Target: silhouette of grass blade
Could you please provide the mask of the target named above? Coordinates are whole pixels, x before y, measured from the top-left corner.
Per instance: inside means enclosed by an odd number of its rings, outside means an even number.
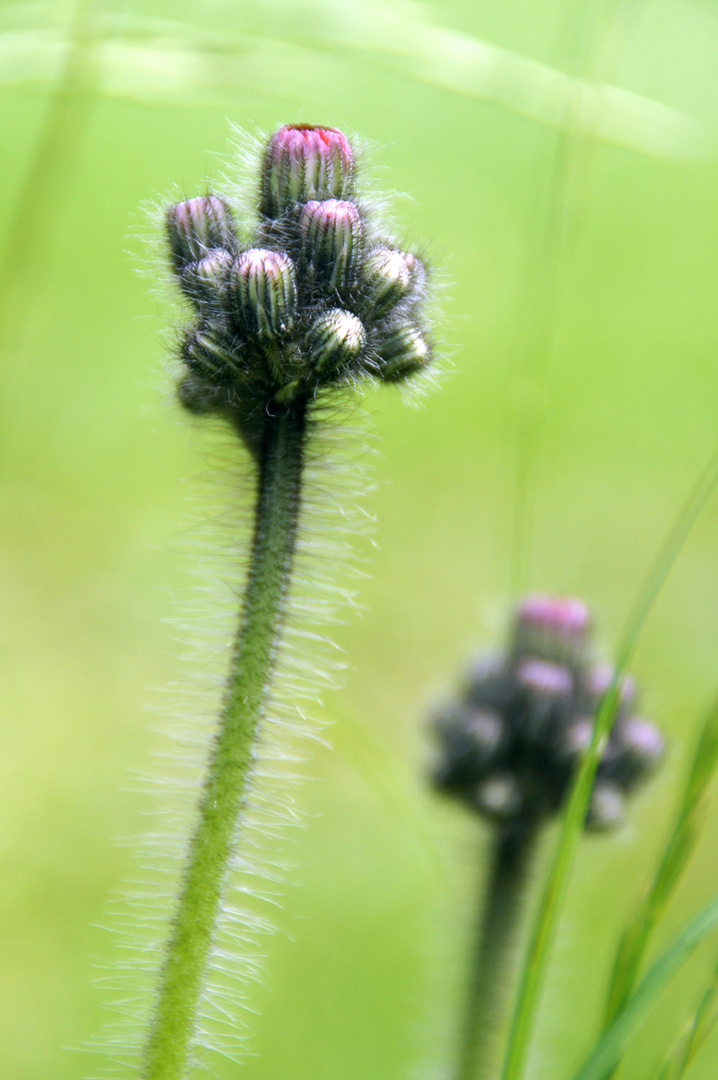
[[[633,992],[652,931],[674,892],[701,834],[711,784],[718,762],[718,702],[713,707],[704,725],[671,833],[651,884],[621,937],[608,996],[605,1023],[605,1029],[610,1026],[624,1007]]]
[[[609,1029],[599,1038],[598,1042],[576,1074],[574,1080],[606,1080],[618,1064],[636,1030],[657,998],[709,934],[718,928],[718,897],[712,900],[688,925],[653,965],[638,987],[636,991]]]
[[[659,1080],[681,1080],[686,1070],[702,1047],[718,1021],[718,967],[716,967],[713,977],[704,994],[694,1015],[689,1022],[686,1029],[673,1048],[659,1076]]]

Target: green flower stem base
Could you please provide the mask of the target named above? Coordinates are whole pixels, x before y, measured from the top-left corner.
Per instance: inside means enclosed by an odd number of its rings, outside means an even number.
[[[512,966],[513,950],[526,887],[539,833],[536,823],[519,820],[508,825],[496,827],[489,879],[480,913],[475,947],[466,999],[464,1022],[461,1034],[458,1065],[455,1072],[456,1080],[486,1080],[490,1073],[495,1045],[500,1031],[503,1011],[502,1007]]]
[[[228,864],[232,853],[257,731],[264,710],[290,578],[299,511],[306,425],[306,402],[296,401],[265,419],[259,459],[259,472],[254,539],[247,585],[225,701],[200,803],[198,823],[192,838],[159,986],[156,1007],[145,1049],[141,1075],[144,1080],[183,1080],[190,1065],[197,1010]]]

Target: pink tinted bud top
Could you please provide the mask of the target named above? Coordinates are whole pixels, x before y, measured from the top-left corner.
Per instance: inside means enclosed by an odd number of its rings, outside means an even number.
[[[586,640],[590,621],[588,609],[582,602],[576,599],[535,594],[523,600],[517,610],[515,628],[515,648],[518,655],[533,654],[549,660],[575,660],[581,652]]]
[[[585,634],[589,620],[588,610],[581,600],[569,598],[560,598],[537,594],[526,598],[518,608],[518,617],[522,624],[552,631],[559,634],[571,636]]]
[[[540,660],[529,659],[522,662],[517,671],[517,678],[523,689],[541,698],[548,699],[555,699],[566,698],[571,694],[573,687],[573,679],[570,671],[556,664]]]
[[[340,288],[350,282],[354,275],[361,255],[363,224],[357,207],[351,202],[334,199],[320,201],[310,200],[302,206],[299,225],[307,265],[320,279],[324,279],[333,289]]]
[[[201,260],[212,249],[232,250],[234,237],[230,211],[225,201],[216,196],[206,195],[186,200],[169,207],[165,215],[165,226],[175,267],[178,271],[191,262]]]
[[[342,198],[351,193],[353,177],[353,153],[347,138],[337,129],[313,125],[291,124],[280,127],[270,139],[265,152],[262,173],[261,212],[268,217],[278,217],[290,204],[333,198]]]

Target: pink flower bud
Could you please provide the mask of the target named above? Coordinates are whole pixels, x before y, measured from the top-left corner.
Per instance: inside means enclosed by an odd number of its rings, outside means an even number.
[[[181,288],[197,305],[206,304],[220,308],[226,292],[233,260],[232,256],[227,250],[215,249],[197,262],[189,264],[180,277]]]
[[[520,605],[516,615],[514,647],[517,656],[532,655],[549,661],[574,662],[579,659],[584,649],[589,627],[588,609],[581,601],[570,598],[560,598],[543,595],[528,596]]]
[[[580,716],[570,722],[567,727],[560,729],[555,740],[555,752],[558,761],[573,766],[580,757],[587,751],[592,737],[594,720],[592,716]]]
[[[570,671],[556,664],[537,659],[526,659],[518,667],[516,673],[517,681],[521,688],[537,699],[538,702],[548,702],[569,698],[573,688],[573,678]]]
[[[166,230],[175,269],[180,273],[189,263],[201,260],[210,250],[219,248],[232,249],[235,241],[230,211],[226,203],[217,196],[210,195],[196,197],[174,205],[168,208],[165,218]]]
[[[335,199],[320,201],[311,200],[302,206],[299,221],[303,250],[307,266],[312,275],[335,290],[343,290],[354,278],[361,258],[363,225],[359,211],[354,203]]]
[[[311,329],[307,345],[308,358],[312,368],[316,372],[334,373],[346,368],[359,357],[366,340],[364,328],[360,320],[354,315],[342,309],[333,309],[316,319]]]
[[[615,670],[611,665],[603,664],[591,665],[585,678],[585,687],[591,699],[597,704],[610,687],[614,677]],[[636,699],[637,693],[635,681],[630,675],[625,675],[620,679],[618,687],[619,699],[619,706],[624,710],[630,708]]]
[[[616,770],[625,783],[630,784],[642,776],[651,772],[658,766],[665,752],[664,738],[656,727],[647,720],[639,717],[631,717],[616,724],[612,737],[615,747]]]
[[[262,171],[261,211],[266,217],[276,218],[293,203],[303,203],[310,200],[341,199],[351,194],[353,179],[353,153],[347,138],[337,129],[311,125],[295,124],[282,126],[271,136],[265,152]]]
[[[288,254],[265,249],[250,249],[235,259],[231,274],[231,293],[234,308],[241,326],[250,332],[271,340],[290,330],[293,324],[296,306],[296,290],[294,266]]]

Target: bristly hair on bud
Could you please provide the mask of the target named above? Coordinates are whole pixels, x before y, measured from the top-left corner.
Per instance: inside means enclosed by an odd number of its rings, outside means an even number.
[[[180,357],[193,376],[182,380],[179,399],[193,411],[211,411],[230,419],[252,450],[256,450],[256,417],[280,404],[310,402],[329,389],[352,388],[367,377],[402,384],[428,369],[432,358],[432,340],[421,312],[426,298],[426,270],[421,260],[379,233],[365,203],[357,198],[355,153],[349,140],[337,129],[308,125],[284,125],[269,138],[262,154],[254,223],[244,221],[248,245],[239,241],[228,200],[210,193],[171,206],[164,215],[171,263],[180,287],[198,315],[189,331],[220,341],[227,361],[219,365],[202,362],[184,347]]]
[[[512,646],[504,658],[472,664],[461,697],[438,711],[433,720],[441,755],[433,777],[436,788],[455,796],[484,816],[510,824],[511,820],[536,823],[561,811],[577,764],[590,743],[594,716],[613,677],[612,669],[592,662],[588,655],[590,617],[586,605],[573,598],[532,595],[518,605],[511,634]],[[664,739],[653,724],[632,714],[636,688],[627,676],[619,688],[619,710],[600,761],[586,823],[590,829],[611,829],[622,822],[624,797],[656,768],[664,753]],[[512,795],[499,798],[496,794],[498,782],[502,791]]]

